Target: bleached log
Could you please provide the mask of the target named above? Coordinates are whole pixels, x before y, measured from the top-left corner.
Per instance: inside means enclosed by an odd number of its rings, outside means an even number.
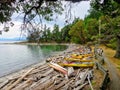
[[[35,69],[39,69],[44,68],[48,65],[45,63],[37,66],[35,66]]]
[[[44,68],[37,69],[31,72],[29,75],[35,74],[41,72],[45,70],[50,69],[50,67],[42,67]]]
[[[62,82],[54,87],[53,90],[57,90],[68,82],[70,81],[68,80],[63,80]]]
[[[37,82],[35,82],[30,86],[28,90],[34,90],[34,88],[35,88],[42,84],[46,81],[50,79],[51,77],[52,76],[48,76],[42,79]]]
[[[88,72],[89,69],[87,69],[84,74],[85,75],[82,75],[81,79],[76,82],[75,85],[76,86],[80,85],[78,84],[83,84],[84,83],[86,78],[87,78]]]
[[[93,90],[93,87],[91,83],[89,73],[87,78],[89,83],[89,84],[91,88],[91,90]]]
[[[4,82],[0,84],[0,90],[2,88],[10,82],[10,80],[8,80],[4,81]]]
[[[67,83],[61,88],[59,89],[68,90],[69,86],[72,86],[70,85],[73,81],[74,82],[73,78],[71,81],[70,79],[68,83]]]
[[[52,67],[50,70],[43,74],[43,76],[46,76],[54,71],[54,69]]]
[[[55,82],[51,79],[49,80],[48,80],[45,82],[41,84],[37,87],[33,88],[36,90],[46,90],[46,88],[47,88]]]
[[[79,76],[80,70],[79,68],[75,77],[75,80],[77,80]]]
[[[35,68],[30,68],[32,69],[28,70],[28,72],[27,72],[20,78],[15,82],[6,89],[6,90],[10,90],[15,86],[25,77]]]
[[[76,88],[73,89],[75,90],[81,90],[84,86],[88,84],[88,82],[85,83],[81,85]]]
[[[32,67],[35,69],[31,71],[28,75],[36,74],[36,73],[46,70],[44,69],[49,69],[50,67],[49,68],[47,64],[43,64],[43,65]],[[10,80],[15,80],[21,77],[21,75],[25,73],[26,71],[25,69],[23,72],[14,76],[10,77],[9,78],[8,80],[12,81]]]
[[[52,78],[53,84],[49,85],[46,89],[45,87],[45,90],[52,90],[53,86],[54,88],[55,79],[56,79],[60,76],[61,78],[61,74],[56,74],[58,75],[54,75]]]
[[[11,90],[23,90],[27,87],[31,85],[33,81],[30,79],[29,79],[26,81],[14,88]]]
[[[74,71],[73,67],[68,67],[68,78]]]
[[[39,86],[39,85],[44,83],[44,82],[49,80],[49,79],[54,75],[50,74],[45,77],[41,79],[37,82],[34,82],[29,88],[29,90],[33,90],[34,88]]]
[[[63,86],[68,82],[70,81],[68,80],[64,80],[57,85],[54,84],[48,87],[46,90],[59,90],[59,88]]]
[[[55,70],[52,68],[49,70],[45,72],[47,73],[39,74],[39,76],[44,77],[53,72]]]
[[[2,90],[6,90],[6,88],[7,88],[14,83],[17,79],[13,79],[11,80],[10,80],[8,84],[5,85],[2,89]]]
[[[30,75],[35,74],[40,72],[40,73],[45,70],[50,69],[50,66],[49,68],[47,64],[43,64],[43,65],[35,67],[34,70],[33,70],[27,75]],[[8,78],[9,81],[16,80],[22,76],[20,75],[25,73],[25,71],[23,72],[22,73]]]
[[[54,71],[51,67],[50,70],[47,70],[46,73],[41,74],[41,73],[38,72],[38,73],[30,75],[29,77],[33,79],[33,81],[37,82],[39,80],[44,77],[45,77]]]
[[[84,76],[83,77],[82,79],[81,77],[81,84],[83,84],[88,74],[89,69],[88,68],[85,72]]]

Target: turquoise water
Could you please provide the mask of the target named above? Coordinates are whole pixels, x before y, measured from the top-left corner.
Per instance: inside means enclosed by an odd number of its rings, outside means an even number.
[[[45,58],[49,57],[51,55],[56,52],[65,50],[68,47],[64,45],[40,45],[42,46],[38,45],[22,45],[10,44],[12,45],[6,44],[0,44],[0,77],[10,73],[13,72],[14,72],[27,66],[32,65],[32,64],[41,62],[45,60]]]

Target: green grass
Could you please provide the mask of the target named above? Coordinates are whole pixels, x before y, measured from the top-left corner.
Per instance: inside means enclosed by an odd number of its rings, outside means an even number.
[[[120,66],[117,66],[117,69],[120,69]]]
[[[92,84],[94,87],[96,84],[96,83],[93,79]]]

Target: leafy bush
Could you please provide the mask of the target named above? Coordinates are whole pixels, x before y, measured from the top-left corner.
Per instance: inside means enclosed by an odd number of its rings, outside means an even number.
[[[114,49],[116,49],[116,45],[117,47],[116,43],[116,39],[114,38],[112,39],[111,39],[107,45],[107,47]]]
[[[80,39],[75,37],[72,37],[71,40],[71,42],[79,44],[80,43]]]

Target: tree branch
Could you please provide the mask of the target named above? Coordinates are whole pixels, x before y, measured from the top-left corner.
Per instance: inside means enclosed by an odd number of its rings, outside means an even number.
[[[32,13],[30,12],[34,9],[36,9],[36,11],[40,8],[44,0],[39,0],[38,5],[39,6],[34,6],[29,9],[29,10],[25,12],[24,19],[24,24],[26,20],[26,16],[30,13]]]

